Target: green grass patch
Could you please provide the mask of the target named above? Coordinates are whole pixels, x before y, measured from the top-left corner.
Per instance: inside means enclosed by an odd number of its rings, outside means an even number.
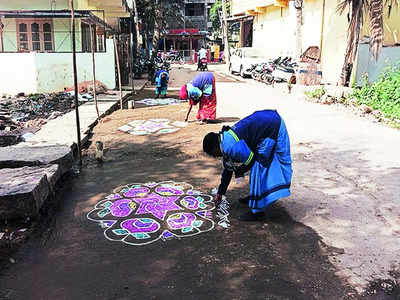
[[[305,93],[309,98],[316,99],[321,99],[322,97],[326,92],[325,87],[321,87],[323,88],[317,88],[311,91],[306,91]]]
[[[392,120],[396,119],[400,119],[400,64],[396,64],[386,68],[379,78],[378,81],[371,84],[368,83],[368,78],[364,77],[362,85],[360,88],[355,88],[351,97],[355,99],[359,105],[364,104],[369,106],[374,109],[381,110],[385,117]]]

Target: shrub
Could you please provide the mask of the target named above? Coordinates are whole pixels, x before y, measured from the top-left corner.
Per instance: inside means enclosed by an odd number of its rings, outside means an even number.
[[[317,99],[321,99],[322,97],[326,92],[325,88],[323,87],[321,88],[316,88],[315,90],[311,91],[306,91],[305,94],[310,98]]]
[[[371,84],[368,83],[368,79],[364,76],[363,83],[361,88],[355,88],[352,95],[359,105],[364,104],[381,111],[385,117],[393,120],[396,119],[400,119],[400,64],[395,64],[386,68],[379,78],[378,81]]]

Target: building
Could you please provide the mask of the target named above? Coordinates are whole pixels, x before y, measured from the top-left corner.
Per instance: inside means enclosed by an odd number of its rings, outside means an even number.
[[[209,18],[211,6],[215,3],[215,0],[185,0],[185,22],[187,27],[196,28],[201,32],[208,32],[211,26],[209,23]]]
[[[184,52],[185,57],[191,57],[191,52],[198,49],[206,43],[206,38],[212,25],[209,21],[209,16],[211,7],[215,2],[215,0],[185,0],[181,11],[182,15],[182,19],[169,20],[167,33],[164,37],[166,42],[160,47],[166,51],[172,48]]]
[[[272,58],[280,56],[287,56],[296,57],[310,47],[318,47],[320,51],[320,65],[324,82],[335,84],[339,81],[344,61],[347,42],[347,30],[349,22],[346,11],[342,16],[337,13],[337,5],[342,1],[314,0],[293,1],[283,0],[232,0],[232,19],[241,22],[240,46],[249,46],[263,49],[266,56]],[[367,73],[370,79],[375,79],[385,65],[385,61],[389,59],[393,61],[400,60],[400,47],[396,46],[400,41],[400,8],[393,7],[390,19],[385,12],[384,24],[385,30],[384,46],[379,61],[375,63],[369,53],[367,44],[360,44],[359,54],[353,68],[352,81],[360,82],[363,73]],[[368,34],[368,21],[366,20],[363,30],[362,36]]]
[[[62,91],[66,87],[73,86],[72,61],[72,53],[71,16],[68,0],[15,0],[11,1],[0,1],[0,66],[0,93],[14,94],[19,92],[34,93]],[[93,35],[95,51],[95,59],[97,63],[96,78],[110,88],[115,88],[115,61],[113,40],[107,38],[108,34],[118,30],[119,18],[129,16],[123,2],[111,0],[75,0],[76,18],[76,41],[78,76],[78,82],[92,80],[91,37],[91,31]]]

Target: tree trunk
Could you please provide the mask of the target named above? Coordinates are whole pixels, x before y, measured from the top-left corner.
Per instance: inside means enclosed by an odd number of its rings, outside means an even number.
[[[351,9],[351,18],[348,33],[348,38],[346,50],[344,63],[342,69],[340,80],[340,84],[343,86],[348,86],[349,80],[353,65],[358,49],[360,33],[362,25],[363,17],[362,11],[363,7],[363,2],[360,0],[358,1],[353,1]]]
[[[140,51],[142,43],[140,43],[140,34],[138,20],[138,14],[137,9],[136,0],[132,0],[133,3],[134,19],[135,24],[136,28],[136,33],[137,39],[136,37],[137,43],[137,47],[138,51]]]
[[[157,55],[159,42],[160,38],[160,34],[162,21],[163,16],[162,15],[162,10],[161,3],[159,4],[157,3],[154,9],[155,18],[154,19],[154,30],[152,42],[152,53],[151,57],[153,62]]]
[[[383,0],[370,0],[369,14],[370,24],[370,50],[376,62],[378,59],[378,57],[382,47],[384,37],[383,20]]]
[[[230,54],[228,36],[228,32],[227,15],[226,4],[226,0],[222,0],[223,21],[224,42],[225,46],[224,47],[224,53],[227,65],[228,67],[230,64]]]
[[[159,23],[158,25],[157,19],[154,24],[154,30],[152,42],[152,54],[151,56],[153,61],[157,55],[158,47],[160,36]]]

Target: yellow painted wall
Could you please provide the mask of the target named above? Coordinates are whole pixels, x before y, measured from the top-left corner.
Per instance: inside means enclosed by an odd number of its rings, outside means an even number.
[[[340,77],[344,61],[347,42],[347,34],[348,22],[346,14],[345,12],[341,17],[336,11],[339,1],[335,0],[326,0],[325,7],[325,11],[324,34],[322,44],[321,61],[321,65],[323,76],[323,81],[329,83],[335,84],[339,82]]]
[[[119,17],[127,17],[130,15],[125,10],[120,0],[95,0],[74,0],[74,5],[76,10],[104,10],[106,22],[115,23],[115,19]],[[8,1],[4,0],[0,0],[0,10],[48,10],[52,9],[50,0],[12,0]],[[56,5],[52,8],[58,10],[69,9],[69,0],[56,0]],[[104,14],[100,12],[95,12],[93,13],[102,19]]]
[[[12,0],[8,1],[2,0],[0,2],[0,10],[47,10],[51,9],[51,5],[49,0]],[[56,3],[56,9],[58,10],[65,9],[69,9],[68,0],[57,0]]]
[[[246,12],[247,11],[245,10],[254,9],[258,6],[263,7],[261,6],[271,5],[275,2],[272,0],[232,0],[232,13],[233,15],[242,14]]]
[[[286,7],[268,6],[264,14],[258,14],[254,17],[253,30],[253,47],[261,48],[265,52],[267,57],[288,56],[295,56],[296,52],[296,23],[297,25],[296,11],[294,8]],[[304,2],[302,34],[302,42],[303,51],[312,46],[320,46],[320,41],[322,25],[322,1],[318,0],[309,0]]]
[[[347,44],[347,30],[349,24],[347,18],[347,10],[343,15],[339,15],[336,10],[339,0],[326,0],[325,9],[325,19],[324,34],[322,46],[322,51],[321,64],[323,75],[323,80],[326,82],[335,84],[339,81],[345,57],[345,53]],[[384,45],[393,45],[396,41],[400,43],[400,8],[393,7],[390,19],[387,16],[387,7],[385,9],[384,26],[385,24],[384,41]],[[361,37],[364,35],[369,35],[369,23],[368,16],[364,22],[364,26],[362,30]],[[356,69],[353,70],[355,73]]]
[[[262,50],[266,57],[271,58],[279,56],[290,56],[295,54],[295,37],[294,16],[290,17],[289,8],[282,8],[274,6],[270,6],[266,8],[266,13],[255,16],[253,24],[253,47],[257,48]]]
[[[400,42],[400,7],[393,6],[390,17],[388,17],[388,9],[386,6],[384,9],[384,45],[393,45]],[[365,21],[361,36],[365,35],[369,35],[369,17],[367,17]]]
[[[304,52],[308,47],[313,46],[320,46],[321,33],[322,27],[322,2],[324,1],[318,0],[305,0],[303,8],[303,15],[302,38],[302,51]],[[326,0],[329,1],[336,1],[334,0]]]

